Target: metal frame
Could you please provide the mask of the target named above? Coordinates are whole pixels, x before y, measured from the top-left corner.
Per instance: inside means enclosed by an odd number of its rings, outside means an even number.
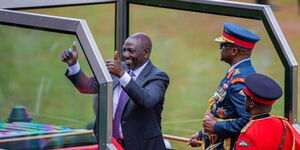
[[[120,51],[125,40],[129,33],[129,8],[130,4],[134,4],[166,8],[182,10],[205,13],[229,16],[253,19],[261,20],[265,27],[280,59],[284,65],[285,71],[285,78],[284,97],[285,101],[284,112],[285,117],[299,129],[300,128],[297,124],[297,99],[298,85],[297,87],[298,79],[298,64],[288,44],[270,7],[266,5],[251,4],[238,2],[226,1],[204,0],[198,1],[200,0],[87,0],[83,2],[80,0],[28,0],[25,2],[17,0],[0,0],[0,8],[13,9],[22,9],[48,7],[56,7],[76,5],[101,4],[102,3],[116,3],[116,8],[115,43],[116,50]],[[105,118],[109,120],[111,119],[111,101],[101,101],[101,103],[105,103],[105,107],[109,105],[109,108],[104,108],[104,106],[99,103],[100,107],[99,116],[102,120]],[[105,132],[109,135],[111,135],[111,123],[103,123],[108,121],[104,120],[100,126],[99,132]],[[109,94],[99,98],[105,99],[111,98],[111,89],[104,92]],[[104,143],[102,140],[106,141],[111,139],[104,136],[99,139],[101,148]],[[101,84],[100,88],[108,89],[111,83],[107,84]],[[104,68],[98,69],[92,66],[93,67],[95,75]],[[99,55],[92,57],[98,61]],[[87,55],[89,60],[91,56]]]
[[[39,8],[58,7],[67,6],[82,5],[97,4],[112,3],[116,1],[116,0],[76,0],[31,0],[27,1],[13,0],[8,0],[10,1],[4,0],[0,0],[0,8],[11,9],[20,9]]]
[[[225,1],[201,0],[202,1],[194,0],[134,0],[128,0],[128,3],[150,6],[166,8],[182,10],[198,12],[229,16],[261,20],[263,23],[266,29],[280,59],[284,66],[285,70],[284,104],[284,115],[288,118],[291,123],[296,124],[297,122],[297,100],[298,68],[298,64],[286,40],[274,15],[269,5],[263,5],[243,3],[239,2]],[[128,22],[123,21],[122,26],[127,26],[128,30]],[[118,31],[120,32],[125,33],[122,31]],[[124,42],[122,41],[116,41],[119,42]]]
[[[112,127],[112,122],[110,121],[112,117],[110,112],[112,111],[110,102],[112,98],[112,79],[107,69],[104,61],[96,44],[85,20],[60,17],[30,13],[12,11],[8,10],[0,9],[0,23],[8,25],[25,27],[55,32],[62,32],[71,34],[76,35],[82,47],[84,53],[87,58],[88,62],[92,69],[93,73],[96,78],[99,85],[99,94],[101,95],[98,99],[102,102],[99,108],[99,116],[101,113],[101,121],[99,118],[99,124],[101,127],[99,129],[101,133],[98,140],[100,141],[99,148],[106,149],[106,147],[110,147],[110,149],[115,149],[111,141],[111,130],[106,130]]]
[[[117,0],[116,3],[116,7],[115,27],[115,48],[120,52],[121,52],[123,45],[123,44],[128,36],[129,34],[129,28],[128,24],[129,20],[129,5],[127,1],[125,0]]]

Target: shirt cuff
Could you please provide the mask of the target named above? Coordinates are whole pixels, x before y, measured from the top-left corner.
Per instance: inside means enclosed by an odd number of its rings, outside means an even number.
[[[121,85],[124,87],[126,87],[126,86],[129,82],[131,79],[130,75],[126,72],[121,76],[121,78],[119,80]]]
[[[79,72],[80,70],[80,66],[77,60],[76,64],[72,65],[73,66],[68,66],[68,76],[74,75],[75,74]]]

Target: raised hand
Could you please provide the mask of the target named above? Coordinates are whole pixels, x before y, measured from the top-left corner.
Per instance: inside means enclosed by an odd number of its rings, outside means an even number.
[[[61,60],[66,63],[70,66],[71,66],[77,63],[78,55],[78,53],[76,45],[76,41],[74,41],[72,47],[72,49],[69,48],[64,50],[64,51],[61,55]]]
[[[112,74],[118,76],[116,77],[120,77],[126,72],[122,69],[121,64],[121,60],[119,56],[117,51],[115,51],[114,60],[110,59],[106,60],[106,64],[108,71]]]

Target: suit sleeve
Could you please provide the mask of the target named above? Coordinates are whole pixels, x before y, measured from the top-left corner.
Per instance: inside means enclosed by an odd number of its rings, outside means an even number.
[[[244,106],[245,100],[245,96],[239,92],[243,89],[244,85],[243,83],[237,83],[233,85],[232,85],[230,89],[230,99],[239,117],[234,120],[230,121],[217,121],[215,125],[215,131],[218,136],[222,138],[233,137],[235,137],[239,135],[240,134],[240,130],[248,123],[250,118],[250,114],[246,112]]]
[[[158,103],[164,99],[165,93],[169,83],[169,78],[167,74],[163,72],[159,72],[154,75],[155,76],[150,77],[144,87],[142,87],[136,83],[133,79],[131,79],[124,89],[132,100],[138,105],[142,106],[146,108],[150,109]]]
[[[99,92],[99,86],[95,78],[94,77],[90,78],[81,70],[77,73],[73,75],[68,76],[68,69],[65,74],[69,80],[70,80],[80,93],[89,94],[95,94]]]

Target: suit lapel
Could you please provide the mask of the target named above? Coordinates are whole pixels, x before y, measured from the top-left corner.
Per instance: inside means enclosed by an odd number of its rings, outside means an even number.
[[[153,66],[150,60],[149,60],[148,64],[147,64],[140,74],[138,76],[135,81],[137,84],[141,86],[142,84],[142,83],[147,76],[147,75],[150,71]],[[128,104],[130,97],[129,99],[128,95],[125,101],[125,103],[122,110],[122,115],[123,117],[123,113]]]
[[[136,79],[135,82],[139,85],[141,85],[144,80],[147,76],[153,66],[150,60],[149,61],[148,63]]]

